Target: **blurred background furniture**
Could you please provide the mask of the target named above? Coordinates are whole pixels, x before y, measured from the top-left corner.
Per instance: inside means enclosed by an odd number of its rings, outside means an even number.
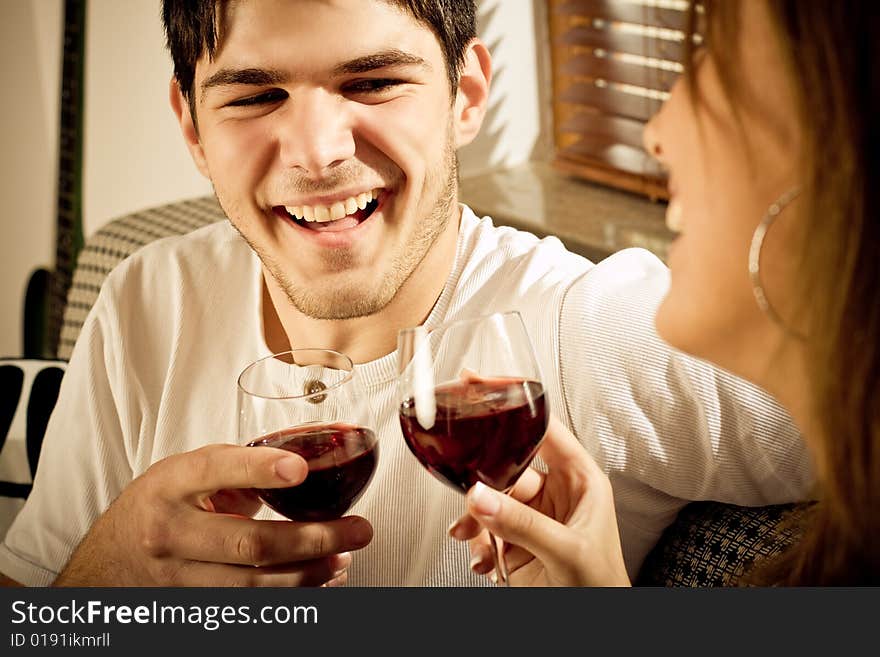
[[[47,423],[56,402],[61,381],[66,365],[66,361],[33,359],[0,359],[0,467],[0,537],[4,534],[30,492]]]

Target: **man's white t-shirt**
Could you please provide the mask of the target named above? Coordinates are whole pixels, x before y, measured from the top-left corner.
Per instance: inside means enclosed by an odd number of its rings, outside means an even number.
[[[551,411],[567,425],[612,478],[627,568],[633,576],[660,535],[686,501],[709,499],[752,506],[805,499],[812,481],[805,447],[787,415],[762,392],[706,364],[673,351],[658,339],[652,324],[655,310],[669,283],[666,267],[646,250],[621,251],[596,265],[566,250],[556,237],[543,239],[478,218],[463,205],[455,263],[441,295],[425,324],[429,328],[453,319],[518,309],[536,348]],[[77,341],[46,435],[32,493],[0,547],[0,572],[29,585],[50,585],[92,524],[133,478],[162,458],[211,443],[236,443],[236,378],[247,364],[269,354],[261,324],[262,276],[259,259],[227,221],[182,236],[155,241],[124,261],[109,275]],[[372,484],[350,512],[366,517],[375,528],[372,544],[354,554],[348,584],[365,586],[482,585],[486,581],[470,572],[468,547],[447,537],[445,528],[463,512],[464,496],[431,477],[404,444],[397,416],[395,353],[356,367],[376,409],[380,459]],[[320,334],[295,347],[321,347]]]

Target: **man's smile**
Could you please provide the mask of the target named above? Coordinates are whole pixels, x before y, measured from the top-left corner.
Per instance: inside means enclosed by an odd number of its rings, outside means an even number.
[[[379,187],[368,191],[323,203],[315,202],[307,204],[274,206],[273,210],[277,215],[289,220],[298,226],[315,232],[337,232],[355,228],[370,217],[389,194],[384,188]]]

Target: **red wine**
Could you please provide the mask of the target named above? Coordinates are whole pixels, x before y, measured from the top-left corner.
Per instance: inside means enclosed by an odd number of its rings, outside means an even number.
[[[539,382],[517,379],[494,379],[443,384],[435,389],[436,417],[433,427],[425,430],[417,420],[413,400],[408,398],[401,405],[399,415],[405,441],[412,452],[427,469],[440,480],[458,490],[465,492],[479,480],[498,490],[505,490],[514,484],[533,458],[546,430],[548,421],[543,388]]]
[[[308,462],[309,472],[305,480],[297,486],[274,489],[256,489],[261,499],[271,508],[290,519],[298,521],[324,521],[341,517],[362,494],[375,472],[378,456],[378,443],[374,433],[369,429],[347,424],[335,423],[295,427],[277,432],[251,442],[248,446],[269,446],[297,453]]]

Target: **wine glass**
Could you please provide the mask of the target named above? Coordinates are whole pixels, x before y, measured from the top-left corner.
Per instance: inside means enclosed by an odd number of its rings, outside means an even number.
[[[457,491],[465,493],[479,481],[499,491],[508,492],[536,454],[547,428],[548,416],[541,376],[531,343],[519,312],[505,312],[443,324],[429,331],[422,327],[403,329],[398,336],[398,367],[399,417],[405,441],[411,451],[431,474]],[[510,586],[502,548],[488,532],[499,584]]]
[[[351,359],[339,352],[323,349],[297,349],[262,358],[247,366],[239,376],[237,400],[239,441],[249,446],[271,446],[297,453],[308,462],[308,475],[302,483],[287,488],[255,489],[264,503],[289,519],[299,521],[324,521],[341,517],[363,493],[377,468],[378,448],[371,407],[358,382]]]

